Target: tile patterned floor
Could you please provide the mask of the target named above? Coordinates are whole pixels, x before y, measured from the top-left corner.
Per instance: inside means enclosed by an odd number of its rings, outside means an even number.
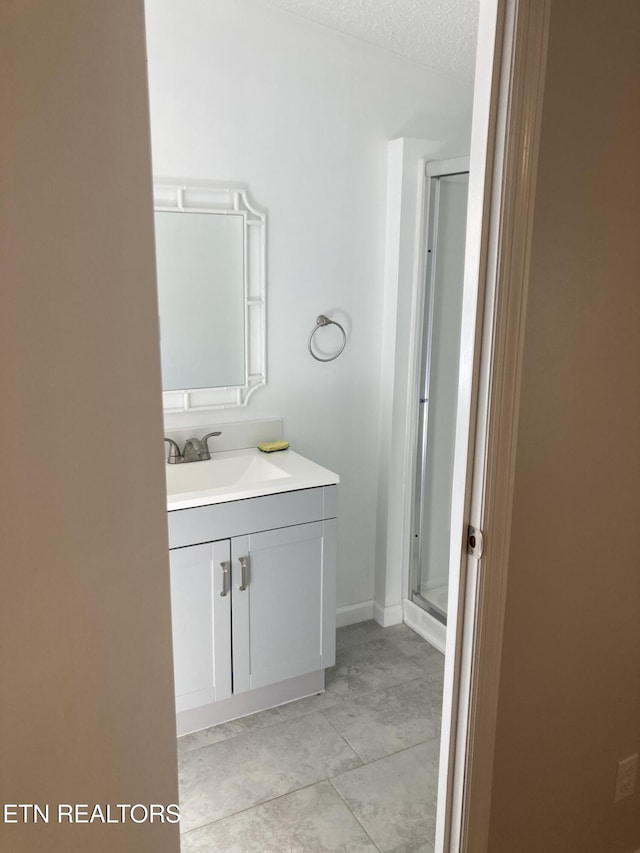
[[[183,853],[305,853],[377,851],[384,853],[433,853],[443,669],[444,657],[404,625],[384,629],[372,621],[337,629],[336,666],[327,672],[325,693],[182,737],[178,742]]]

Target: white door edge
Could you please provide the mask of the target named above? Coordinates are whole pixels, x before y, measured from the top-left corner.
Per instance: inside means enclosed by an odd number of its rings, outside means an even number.
[[[538,144],[545,70],[550,0],[481,0],[471,150],[459,404],[455,455],[448,627],[435,853],[487,853],[489,818],[507,573],[520,380]],[[485,532],[485,551],[481,562],[467,556],[464,539],[469,522]]]

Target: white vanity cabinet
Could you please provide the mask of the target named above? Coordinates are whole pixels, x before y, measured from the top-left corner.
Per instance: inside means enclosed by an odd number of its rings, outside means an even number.
[[[231,697],[231,658],[229,646],[231,627],[230,593],[223,596],[223,570],[228,578],[230,574],[230,555],[229,540],[180,548],[170,551],[170,569],[175,692],[176,696],[176,711],[180,712]]]
[[[336,515],[337,489],[333,485],[169,512],[170,565],[176,705],[179,733],[191,731],[323,690],[324,669],[335,662]]]

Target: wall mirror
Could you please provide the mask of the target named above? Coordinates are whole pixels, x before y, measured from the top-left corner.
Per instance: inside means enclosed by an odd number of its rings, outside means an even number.
[[[251,393],[266,382],[265,298],[266,288],[266,214],[250,201],[246,189],[187,184],[175,180],[156,179],[154,183],[155,232],[161,348],[163,401],[166,413],[247,405]]]

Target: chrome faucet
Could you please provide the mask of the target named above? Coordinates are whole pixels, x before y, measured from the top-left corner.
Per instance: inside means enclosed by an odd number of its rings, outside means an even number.
[[[199,439],[195,437],[188,439],[185,443],[183,451],[181,453],[179,446],[173,439],[167,438],[163,439],[170,444],[169,454],[167,458],[167,464],[174,464],[203,461],[210,460],[211,456],[208,447],[208,439],[212,437],[221,436],[221,431],[214,431]]]
[[[165,436],[164,441],[169,443],[169,454],[167,458],[167,464],[175,464],[183,462],[183,458],[178,445],[173,439],[167,438]]]

